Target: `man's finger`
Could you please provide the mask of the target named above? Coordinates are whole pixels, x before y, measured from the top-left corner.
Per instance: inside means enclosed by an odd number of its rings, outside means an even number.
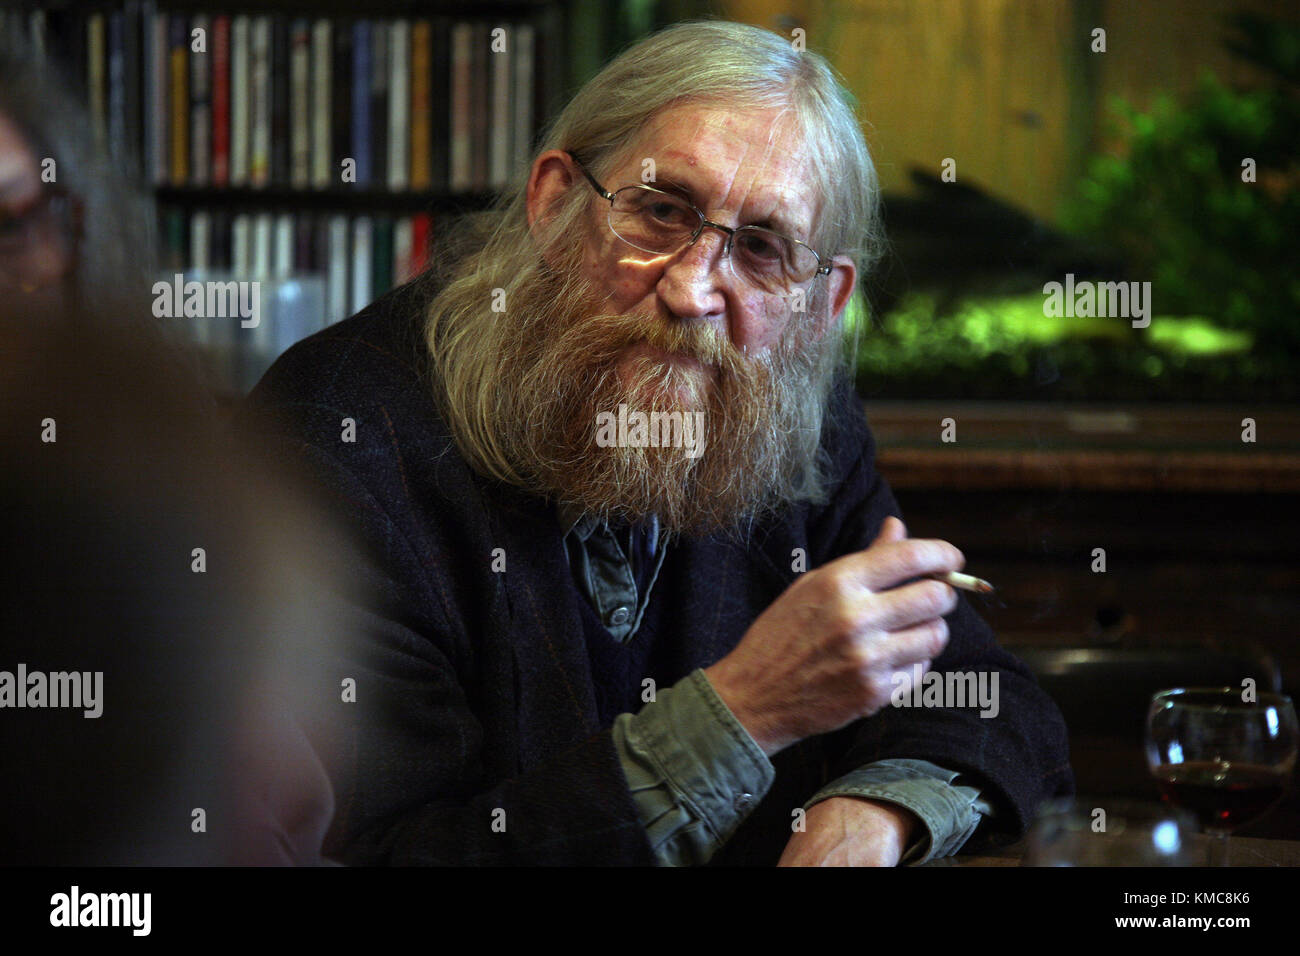
[[[864,616],[863,623],[866,629],[899,632],[945,616],[953,611],[957,604],[957,591],[948,584],[932,580],[921,580],[895,589],[866,596],[860,605]]]
[[[907,530],[903,521],[895,516],[888,516],[882,523],[877,535],[872,544],[873,548],[877,544],[903,540],[907,538]]]
[[[883,652],[891,671],[890,679],[892,683],[905,676],[910,684],[913,665],[922,664],[922,674],[928,671],[932,660],[940,655],[946,647],[949,634],[946,623],[941,619],[929,622],[876,638],[887,643]]]
[[[849,555],[844,559],[864,586],[873,591],[885,591],[905,581],[925,575],[960,570],[966,562],[961,551],[948,542],[936,539],[906,539],[877,544],[868,550]]]

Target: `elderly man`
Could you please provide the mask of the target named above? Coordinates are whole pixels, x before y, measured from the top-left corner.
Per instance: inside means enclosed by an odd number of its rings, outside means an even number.
[[[956,852],[974,833],[1019,834],[1039,801],[1071,789],[1060,714],[952,587],[928,577],[961,568],[964,557],[948,542],[908,539],[889,486],[874,470],[874,445],[846,371],[842,315],[880,244],[876,178],[857,121],[824,61],[763,30],[726,23],[693,23],[657,33],[617,58],[569,103],[517,191],[466,225],[422,278],[288,351],[254,392],[253,405],[272,415],[288,449],[304,454],[356,531],[356,549],[339,560],[371,599],[356,602],[347,625],[357,641],[333,691],[350,715],[350,733],[321,743],[340,795],[328,851],[355,863],[717,863],[893,865]],[[925,668],[992,679],[997,706],[930,698],[919,708],[909,684]]]

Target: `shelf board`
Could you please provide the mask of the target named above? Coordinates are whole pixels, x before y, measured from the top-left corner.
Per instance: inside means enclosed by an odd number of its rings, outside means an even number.
[[[298,209],[329,209],[415,212],[423,210],[453,212],[485,208],[495,197],[495,193],[485,192],[451,194],[431,192],[391,191],[367,187],[307,190],[276,186],[262,188],[240,187],[192,187],[158,186],[153,188],[155,197],[160,204],[193,206],[212,205],[259,208],[274,206]]]
[[[1300,414],[1286,406],[1187,405],[1056,405],[958,402],[866,403],[865,411],[878,445],[878,467],[894,487],[962,490],[1028,488],[1122,492],[1152,491],[1247,493],[1292,493],[1300,491]],[[1249,417],[1256,421],[1256,443],[1241,441],[1242,420]],[[954,419],[957,442],[941,442],[941,420]]]

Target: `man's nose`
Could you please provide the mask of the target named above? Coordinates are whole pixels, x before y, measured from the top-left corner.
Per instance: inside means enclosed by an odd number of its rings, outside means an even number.
[[[679,315],[685,316],[710,314],[716,308],[713,299],[717,292],[720,277],[725,274],[727,249],[731,236],[715,227],[707,224],[696,239],[688,245],[666,266],[662,281],[671,308]]]

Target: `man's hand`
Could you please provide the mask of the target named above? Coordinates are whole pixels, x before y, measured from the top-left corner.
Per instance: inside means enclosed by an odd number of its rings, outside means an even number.
[[[805,819],[806,831],[794,832],[777,866],[896,866],[920,822],[912,812],[896,805],[854,797],[833,797],[819,802],[808,810]]]
[[[721,699],[768,757],[806,737],[831,732],[885,707],[899,682],[910,686],[912,665],[926,667],[945,648],[949,634],[943,617],[956,606],[956,592],[947,584],[925,579],[898,587],[904,581],[933,573],[959,570],[965,562],[962,553],[947,541],[907,539],[904,524],[894,516],[886,519],[875,542],[867,550],[850,554],[802,575],[758,617],[734,650],[704,672]]]

